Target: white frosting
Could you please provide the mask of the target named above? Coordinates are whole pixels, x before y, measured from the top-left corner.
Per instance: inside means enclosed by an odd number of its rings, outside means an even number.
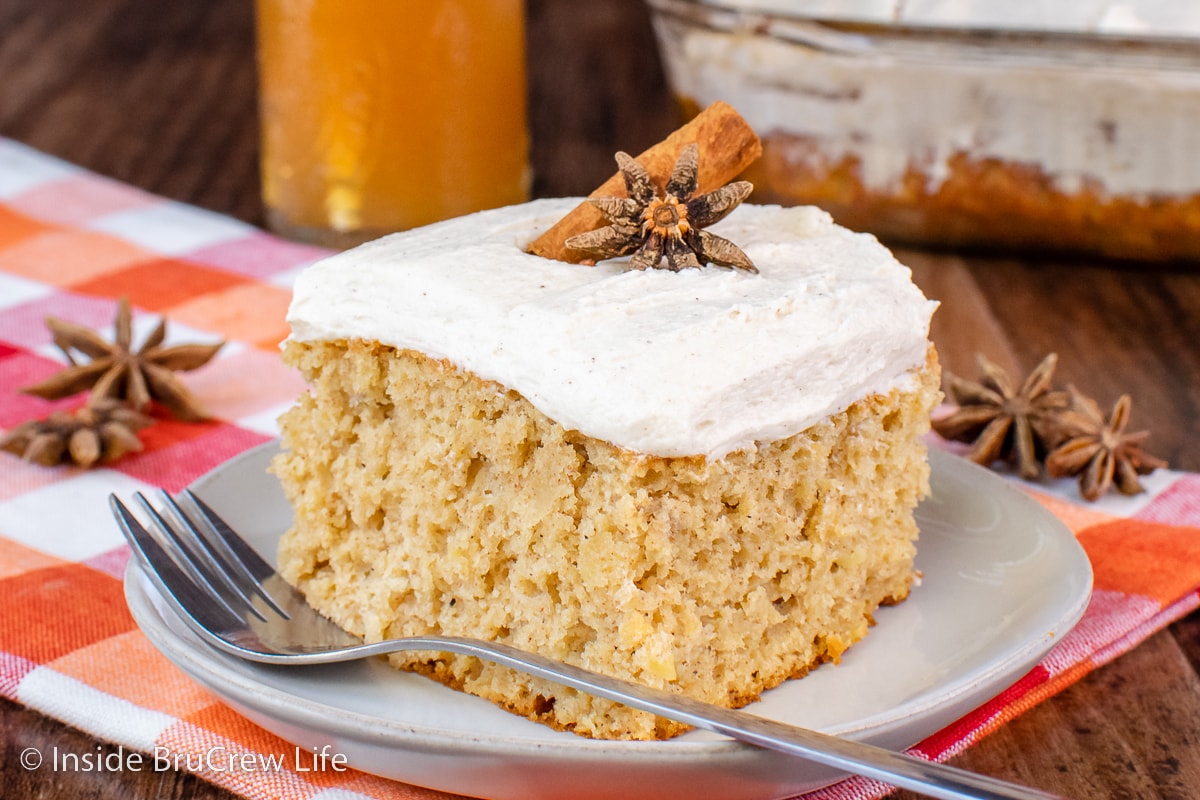
[[[703,106],[717,99],[731,103],[764,138],[779,131],[816,141],[819,171],[849,156],[859,159],[861,182],[873,190],[897,190],[910,168],[925,176],[932,192],[946,177],[950,160],[961,153],[974,160],[992,159],[1035,167],[1065,193],[1076,193],[1084,184],[1112,195],[1189,197],[1200,192],[1200,160],[1190,156],[1200,147],[1200,49],[1177,45],[1118,49],[1083,39],[974,39],[866,36],[785,16],[763,20],[714,13],[709,19],[714,28],[682,26],[664,15],[655,19],[673,89]]]
[[[1107,35],[1181,37],[1200,38],[1200,5],[1190,0],[1005,0],[1001,3],[994,0],[804,0],[803,4],[792,0],[702,0],[706,5],[819,19],[914,26],[1041,32],[1064,32]]]
[[[711,266],[680,271],[628,271],[626,259],[613,259],[588,268],[525,254],[522,247],[580,202],[568,197],[487,211],[387,237],[316,263],[299,276],[288,318],[294,340],[365,339],[423,352],[515,390],[560,425],[638,452],[666,456],[703,454],[711,458],[799,432],[865,395],[908,384],[910,371],[924,363],[930,318],[935,306],[912,284],[910,272],[871,236],[840,229],[819,209],[743,205],[710,230],[739,244],[760,269],[759,275]]]

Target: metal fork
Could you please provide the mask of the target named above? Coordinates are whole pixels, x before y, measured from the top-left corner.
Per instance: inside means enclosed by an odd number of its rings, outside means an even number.
[[[110,496],[111,509],[145,573],[171,607],[200,638],[217,649],[248,660],[283,665],[320,664],[353,660],[397,651],[430,650],[473,656],[569,687],[764,748],[775,750],[938,798],[1009,798],[1019,800],[1044,800],[1055,795],[863,743],[812,731],[603,675],[494,642],[458,637],[436,636],[409,637],[368,644],[346,632],[311,608],[300,594],[287,583],[201,499],[185,489],[178,500],[162,491],[160,511],[139,492],[133,496],[149,521],[148,530],[115,495]]]

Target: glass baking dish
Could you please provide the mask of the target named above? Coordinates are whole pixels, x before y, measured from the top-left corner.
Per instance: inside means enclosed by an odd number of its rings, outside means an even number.
[[[1072,252],[1146,261],[1200,260],[1200,4],[1154,5],[1159,14],[1110,13],[1104,18],[1047,18],[1044,11],[995,20],[971,14],[972,3],[832,0],[776,2],[773,9],[751,1],[648,0],[670,86],[688,114],[718,99],[732,104],[762,136],[765,153],[746,177],[756,184],[752,201],[819,205],[848,227],[871,232],[888,241],[943,247]],[[901,13],[939,5],[958,9],[952,14]]]

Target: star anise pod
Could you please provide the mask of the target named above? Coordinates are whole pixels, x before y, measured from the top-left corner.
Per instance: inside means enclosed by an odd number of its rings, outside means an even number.
[[[141,451],[144,447],[135,432],[153,423],[152,419],[131,409],[121,401],[109,398],[102,398],[73,411],[56,411],[45,419],[26,422],[12,429],[0,437],[0,448],[20,456],[25,460],[50,467],[68,461],[86,468],[98,463],[112,461],[128,453]]]
[[[154,400],[163,405],[179,420],[195,421],[207,418],[207,412],[173,372],[194,370],[210,361],[223,344],[190,344],[162,347],[166,332],[166,318],[160,318],[157,326],[138,349],[133,350],[131,312],[127,299],[121,298],[115,321],[115,341],[111,343],[87,327],[52,317],[46,319],[55,343],[67,357],[70,367],[42,382],[25,387],[20,391],[49,399],[62,398],[90,389],[92,399],[109,398],[123,400],[136,411],[144,411]],[[79,354],[90,359],[80,363]]]
[[[702,229],[725,217],[751,193],[753,186],[745,181],[738,181],[697,197],[698,146],[692,142],[682,151],[666,184],[664,195],[660,198],[647,170],[627,153],[617,152],[616,158],[625,182],[628,197],[591,198],[591,202],[611,224],[570,238],[565,243],[567,247],[583,251],[602,259],[631,254],[630,267],[636,269],[658,268],[663,259],[671,271],[713,263],[757,273],[757,268],[743,251],[730,241]]]
[[[1051,390],[1050,383],[1058,356],[1051,352],[1017,388],[1005,371],[981,355],[976,357],[982,376],[979,381],[968,381],[947,372],[947,388],[958,408],[947,416],[933,421],[933,430],[947,439],[974,443],[967,457],[985,467],[1000,459],[1016,460],[1021,477],[1035,480],[1039,474],[1039,453],[1050,448],[1054,419],[1068,407],[1069,397],[1066,392]]]
[[[1145,491],[1137,477],[1167,466],[1166,462],[1145,452],[1142,446],[1150,432],[1125,433],[1131,410],[1130,395],[1123,395],[1117,400],[1107,420],[1093,399],[1082,395],[1071,387],[1071,410],[1059,420],[1065,435],[1063,440],[1046,458],[1047,473],[1054,477],[1078,476],[1081,495],[1088,501],[1094,501],[1105,494],[1114,484],[1119,492],[1130,495]]]

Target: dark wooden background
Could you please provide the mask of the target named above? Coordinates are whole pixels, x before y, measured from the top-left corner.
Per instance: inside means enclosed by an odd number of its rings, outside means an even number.
[[[150,191],[260,224],[263,218],[258,186],[252,0],[104,0],[3,0],[0,4],[0,134]],[[1154,431],[1148,448],[1181,469],[1200,471],[1200,265],[1125,265],[1078,259],[939,254],[901,247],[898,251],[928,295],[943,302],[932,333],[947,369],[972,376],[974,353],[981,351],[1013,372],[1025,372],[1051,350],[1060,353],[1058,377],[1109,405],[1125,390],[1134,397],[1133,425]],[[956,757],[954,764],[1080,798],[1200,798],[1200,615],[1191,615]],[[614,150],[641,151],[679,124],[674,104],[667,91],[645,9],[638,0],[528,0],[532,156],[537,196],[587,193],[611,173]],[[92,738],[11,703],[0,701],[0,796],[7,798],[231,798],[229,794],[195,778],[175,773],[51,774],[21,770],[16,758],[26,746],[86,753],[98,746]]]

